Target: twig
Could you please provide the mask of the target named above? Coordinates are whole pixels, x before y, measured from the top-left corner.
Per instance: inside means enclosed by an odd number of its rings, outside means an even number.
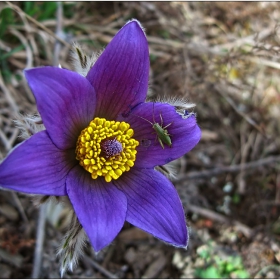
[[[62,27],[63,11],[62,4],[61,2],[57,2],[57,11],[56,15],[57,21],[56,34],[59,38],[62,34]],[[59,54],[61,49],[61,45],[60,41],[56,40],[54,48],[54,52],[53,63],[54,66],[58,66],[59,62]]]
[[[84,255],[83,260],[87,263],[93,267],[101,273],[106,277],[110,279],[118,279],[118,277],[113,274],[97,263],[91,259],[91,258],[86,255]]]
[[[241,171],[242,170],[255,169],[260,167],[263,166],[271,164],[275,164],[275,162],[280,162],[280,156],[273,156],[269,157],[247,163],[228,166],[224,166],[198,172],[191,172],[185,175],[179,176],[177,180],[175,180],[176,184],[186,180],[203,179],[219,175],[225,173],[237,173]]]
[[[12,197],[16,205],[16,206],[19,211],[21,216],[26,224],[30,223],[29,222],[28,218],[27,217],[20,201],[17,195],[17,193],[13,192],[11,192]]]
[[[253,57],[245,57],[245,59],[249,60],[254,63],[259,64],[270,67],[276,69],[280,70],[280,63],[277,62],[264,59],[257,57],[259,58]]]
[[[240,148],[241,146],[241,155],[240,164],[242,164],[246,163],[246,159],[248,156],[250,148],[253,146],[253,143],[256,137],[257,132],[254,130],[250,133],[247,141],[245,144],[245,136],[246,134],[244,130],[248,129],[247,128],[247,124],[245,122],[245,125],[241,125],[240,137],[241,139]],[[243,169],[242,169],[238,177],[238,182],[237,193],[239,194],[243,194],[245,193],[246,185],[244,177],[245,173]]]
[[[46,212],[46,204],[44,204],[40,206],[40,210],[38,220],[36,236],[36,245],[34,255],[33,267],[32,274],[31,278],[36,279],[40,277],[41,264],[42,260],[42,254],[43,246],[45,235]]]
[[[115,247],[114,246],[110,246],[108,249],[108,251],[102,263],[102,266],[106,269],[108,262],[110,261],[113,254],[115,250]]]
[[[274,32],[274,28],[267,28],[258,33],[251,35],[242,38],[236,39],[232,42],[219,45],[217,45],[211,48],[211,51],[215,52],[224,53],[226,53],[221,50],[227,49],[231,49],[235,47],[239,47],[246,44],[250,45],[254,45],[258,39],[258,41],[260,41],[264,40]]]
[[[256,203],[255,203],[252,205],[251,206],[249,210],[250,211],[255,211],[256,208],[260,209],[260,207],[269,206],[278,206],[278,207],[280,206],[280,202],[276,201],[260,201]]]
[[[237,221],[232,221],[226,217],[211,210],[192,205],[188,205],[188,209],[191,211],[196,213],[200,215],[219,222],[223,223],[232,224],[239,230],[248,238],[250,238],[252,235],[253,231],[247,226]]]
[[[25,16],[25,17],[36,25],[38,26],[46,32],[57,40],[64,45],[69,47],[71,45],[65,41],[58,36],[52,31],[36,20],[31,17],[23,11],[17,6],[13,4],[12,3],[7,1],[6,3],[14,10],[19,13]]]
[[[225,99],[236,112],[238,114],[242,117],[251,125],[256,129],[265,137],[267,137],[264,133],[263,129],[258,125],[247,115],[239,110],[236,106],[231,98],[224,93],[225,92],[228,90],[228,86],[221,84],[216,84],[218,85],[214,85],[215,90]]]

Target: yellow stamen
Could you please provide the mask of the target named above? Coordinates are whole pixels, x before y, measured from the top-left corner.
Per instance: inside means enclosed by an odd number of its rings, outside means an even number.
[[[104,176],[106,182],[110,182],[112,179],[117,180],[125,171],[129,171],[132,166],[133,168],[136,157],[136,148],[139,144],[139,142],[133,138],[134,132],[128,123],[115,121],[109,121],[103,118],[96,118],[90,122],[89,126],[82,131],[78,139],[76,149],[76,159],[79,160],[79,164],[84,167],[84,169],[91,173],[91,177],[95,179],[99,176]]]

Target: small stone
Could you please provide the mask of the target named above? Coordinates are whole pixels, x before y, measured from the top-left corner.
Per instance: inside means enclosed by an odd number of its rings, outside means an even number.
[[[172,264],[176,266],[177,268],[177,264],[181,262],[182,260],[182,258],[180,252],[177,251],[176,250],[172,260]]]
[[[266,276],[267,279],[275,279],[275,273],[273,271],[269,271]]]
[[[194,273],[195,271],[191,266],[190,264],[189,266],[185,267],[183,271],[182,277],[180,278],[194,278]]]
[[[134,250],[131,246],[126,252],[124,258],[129,264],[133,264],[136,259],[136,255],[137,255],[135,251],[135,248]]]

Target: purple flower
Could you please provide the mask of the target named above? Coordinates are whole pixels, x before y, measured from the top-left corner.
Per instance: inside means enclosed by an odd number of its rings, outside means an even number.
[[[46,129],[35,134],[16,147],[0,165],[0,185],[5,188],[27,193],[55,196],[68,196],[75,212],[96,251],[100,250],[112,242],[126,221],[175,246],[187,247],[188,236],[184,213],[179,197],[172,183],[163,175],[154,169],[157,165],[163,165],[182,156],[193,148],[200,140],[200,131],[194,116],[185,117],[178,113],[173,106],[166,103],[144,103],[148,88],[149,66],[149,54],[147,40],[141,27],[137,21],[132,20],[121,29],[109,44],[85,77],[72,71],[55,67],[42,67],[24,71],[25,75],[36,100],[38,109]],[[163,150],[152,125],[155,121],[163,127],[169,125],[166,129],[172,142],[171,146],[165,145]]]

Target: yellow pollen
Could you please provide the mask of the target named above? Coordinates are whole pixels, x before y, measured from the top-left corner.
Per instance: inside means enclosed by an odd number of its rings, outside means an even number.
[[[99,176],[104,176],[106,182],[110,182],[112,179],[117,180],[125,171],[129,171],[132,166],[133,168],[136,157],[136,148],[139,144],[139,142],[133,138],[134,131],[127,122],[109,121],[103,118],[96,118],[90,122],[89,126],[82,130],[77,142],[76,149],[76,159],[79,160],[79,164],[84,167],[84,169],[91,173],[91,177],[95,179]]]

